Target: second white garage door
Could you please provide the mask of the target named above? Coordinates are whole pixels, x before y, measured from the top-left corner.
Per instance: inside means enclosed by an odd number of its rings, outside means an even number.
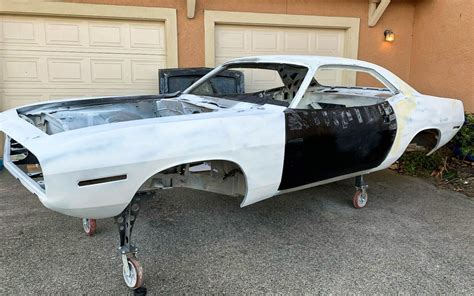
[[[283,27],[259,26],[231,25],[216,25],[215,32],[215,64],[218,65],[230,59],[239,57],[261,55],[312,55],[333,56],[342,57],[344,52],[344,41],[345,31],[336,29],[293,28]],[[245,71],[245,80],[246,90],[249,91],[275,86],[279,86],[280,83],[275,75],[264,75],[250,71]],[[333,83],[337,84],[341,78],[334,71],[328,72],[326,77],[321,77],[322,82]]]
[[[0,65],[1,71],[0,82],[2,106],[1,110],[40,101],[60,98],[73,97],[151,93],[158,93],[157,69],[166,67],[166,51],[164,22],[147,22],[119,20],[106,20],[29,16],[0,16]]]

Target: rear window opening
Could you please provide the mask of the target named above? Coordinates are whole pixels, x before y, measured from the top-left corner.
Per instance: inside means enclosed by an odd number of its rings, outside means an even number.
[[[32,153],[22,145],[13,139],[10,139],[10,161],[22,171],[26,175],[33,180],[45,191],[44,179],[41,167],[38,160],[34,154]]]
[[[382,103],[389,98],[398,93],[397,89],[381,75],[372,69],[356,66],[327,65],[319,67],[315,74],[310,85],[296,108],[313,110],[356,107],[369,106]]]

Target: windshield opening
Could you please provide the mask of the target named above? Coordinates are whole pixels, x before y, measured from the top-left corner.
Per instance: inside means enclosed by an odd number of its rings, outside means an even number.
[[[308,71],[308,67],[278,63],[234,63],[222,67],[216,72],[190,87],[186,93],[202,96],[207,96],[223,98],[239,101],[248,102],[259,104],[271,104],[284,106],[288,106],[295,97]],[[244,86],[241,93],[235,93],[231,94],[222,92],[213,80],[213,77],[226,70],[234,70],[242,72],[244,76]]]

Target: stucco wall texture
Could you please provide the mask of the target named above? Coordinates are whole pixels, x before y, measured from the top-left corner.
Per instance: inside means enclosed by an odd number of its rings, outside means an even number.
[[[239,11],[248,12],[306,15],[355,17],[360,18],[360,29],[358,58],[381,65],[392,71],[421,92],[428,94],[462,99],[467,110],[474,113],[473,82],[473,20],[472,9],[474,1],[468,0],[393,0],[375,27],[370,28],[367,24],[368,20],[368,0],[362,0],[201,0],[197,0],[195,18],[190,20],[186,16],[186,0],[63,0],[67,2],[121,5],[146,6],[176,8],[178,25],[178,57],[180,67],[195,67],[204,65],[204,10]],[[389,28],[395,32],[396,38],[394,43],[383,42],[383,31]]]
[[[463,100],[465,109],[474,113],[474,1],[470,0],[419,0],[416,4],[414,26],[409,82],[420,92],[440,96],[457,98]]]

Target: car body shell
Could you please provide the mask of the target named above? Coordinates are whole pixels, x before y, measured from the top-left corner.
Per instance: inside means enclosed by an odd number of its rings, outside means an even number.
[[[157,173],[180,164],[211,160],[224,160],[237,164],[245,175],[246,189],[241,206],[246,206],[270,197],[287,192],[327,183],[387,168],[401,156],[411,141],[419,132],[429,129],[438,131],[438,141],[432,152],[447,143],[456,133],[464,120],[462,103],[458,100],[422,95],[388,70],[373,64],[356,60],[327,57],[299,56],[264,56],[237,59],[227,63],[286,63],[308,67],[308,73],[289,108],[297,106],[317,69],[325,65],[340,65],[364,67],[375,70],[397,89],[397,94],[387,99],[396,117],[397,127],[393,144],[382,162],[375,167],[280,191],[285,155],[285,107],[268,104],[258,106],[244,103],[228,109],[216,112],[145,119],[93,126],[52,135],[48,135],[18,116],[17,108],[0,113],[0,130],[20,143],[35,155],[40,162],[46,186],[46,191],[14,165],[9,158],[9,146],[7,140],[4,159],[5,167],[32,192],[37,195],[46,207],[65,214],[79,217],[102,218],[118,215],[128,204],[145,181]],[[81,187],[77,183],[85,179],[101,178],[125,174],[127,179]],[[197,97],[185,91],[180,97],[193,100]]]

